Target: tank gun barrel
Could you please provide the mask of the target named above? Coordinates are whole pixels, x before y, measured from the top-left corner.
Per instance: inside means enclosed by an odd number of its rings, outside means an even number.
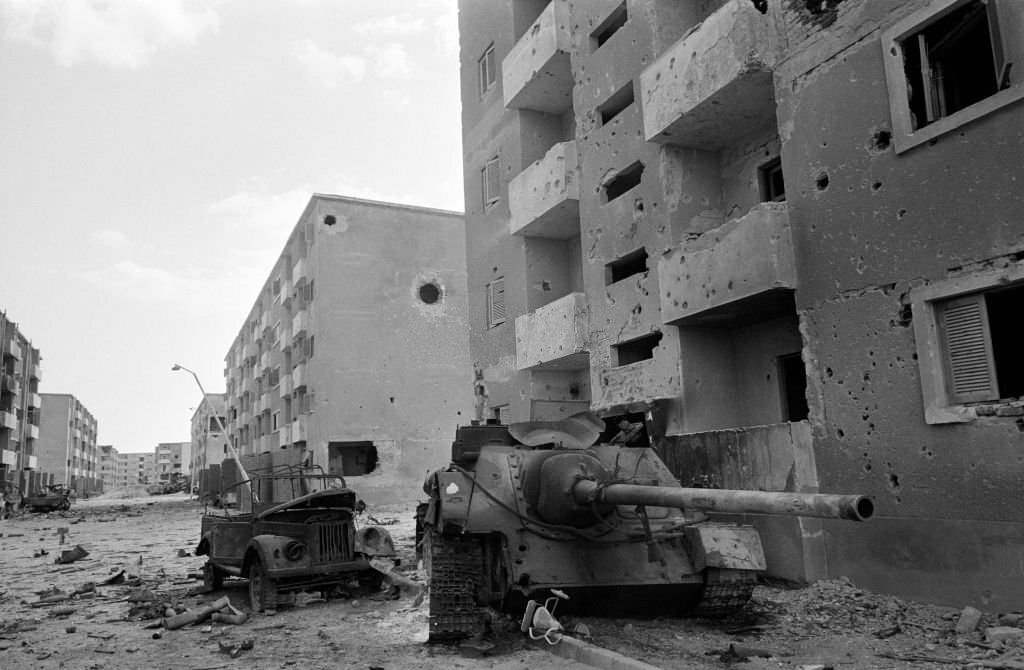
[[[621,505],[642,505],[697,510],[709,512],[736,514],[753,513],[791,515],[822,518],[837,518],[863,522],[873,516],[873,502],[861,495],[749,491],[641,485],[618,483],[603,484],[589,479],[579,479],[572,488],[572,497],[577,504],[586,505],[597,503]]]

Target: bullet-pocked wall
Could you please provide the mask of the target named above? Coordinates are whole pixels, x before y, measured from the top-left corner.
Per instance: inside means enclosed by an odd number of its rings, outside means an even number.
[[[962,85],[963,73],[947,68],[945,87],[932,91],[936,109],[916,108],[906,89],[916,70],[893,66],[908,40],[925,45],[950,29],[942,17],[951,17],[978,32],[1002,30],[1003,55],[1019,54],[1022,3],[845,1],[822,13],[791,5],[784,14],[791,38],[790,56],[776,72],[782,152],[800,283],[796,298],[807,349],[810,413],[822,490],[849,488],[870,495],[877,505],[878,518],[862,526],[826,524],[830,568],[872,589],[1000,611],[1017,606],[1024,595],[1019,561],[1024,552],[1024,515],[1016,501],[1024,478],[1024,431],[1019,345],[1022,329],[1007,320],[1024,305],[1020,259],[1024,256],[1021,167],[1024,120],[1020,74],[995,82],[989,92],[972,92],[976,101],[966,106],[948,89]],[[981,380],[993,366],[1002,375],[990,384],[976,380],[972,395],[958,389],[965,361],[974,366],[962,374]],[[953,301],[980,303],[976,320],[954,321]],[[976,59],[970,45],[957,44],[957,59]],[[972,60],[972,78],[993,77]],[[916,115],[911,126],[901,128],[900,116]],[[983,345],[972,351],[971,338]]]

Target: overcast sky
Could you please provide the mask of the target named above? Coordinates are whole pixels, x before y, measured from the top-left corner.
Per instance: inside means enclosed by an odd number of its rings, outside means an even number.
[[[312,192],[323,192],[462,211],[456,0],[0,0],[0,307],[43,354],[41,393],[73,393],[97,417],[100,444],[112,444],[121,452],[151,451],[158,442],[189,440],[189,420],[201,396],[191,376],[169,370],[175,362],[196,370],[208,392],[224,392],[224,357]]]

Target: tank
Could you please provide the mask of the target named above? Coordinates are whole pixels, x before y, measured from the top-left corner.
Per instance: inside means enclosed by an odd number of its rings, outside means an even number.
[[[577,416],[560,422],[515,424],[477,423],[457,428],[450,465],[428,475],[423,488],[430,498],[417,509],[417,539],[429,580],[431,641],[449,641],[481,634],[486,629],[489,608],[519,613],[530,600],[544,600],[555,590],[561,597],[558,611],[594,614],[725,616],[745,605],[766,562],[758,532],[751,526],[709,520],[707,513],[776,514],[863,521],[873,516],[873,503],[865,496],[684,488],[650,447],[623,446],[623,433],[605,443],[597,443],[605,424],[594,416]]]

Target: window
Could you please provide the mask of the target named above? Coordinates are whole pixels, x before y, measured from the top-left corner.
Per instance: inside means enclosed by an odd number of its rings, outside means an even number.
[[[645,273],[649,270],[647,265],[648,255],[645,249],[641,248],[622,257],[606,265],[605,279],[607,285],[614,283],[635,275]]]
[[[500,183],[499,160],[497,156],[487,161],[487,162],[481,170],[481,187],[482,203],[485,210],[500,201]]]
[[[1011,81],[1011,65],[1023,55],[1016,52],[1024,48],[1017,37],[1009,33],[1024,20],[1024,4],[1014,0],[932,0],[924,8],[910,15],[883,33],[882,43],[897,153],[901,152],[978,118],[1024,96],[1024,88]]]
[[[786,200],[785,187],[783,176],[781,158],[777,157],[759,167],[758,171],[761,200],[763,202],[783,202]]]
[[[272,431],[278,431],[279,427],[280,416],[280,412],[274,412],[272,415]]]
[[[611,180],[604,184],[605,202],[610,202],[624,194],[636,186],[640,184],[644,168],[643,164],[639,162],[635,162],[615,175]]]
[[[506,319],[505,291],[504,284],[504,277],[495,280],[487,284],[486,288],[487,302],[487,322],[488,328],[494,327],[503,323]]]
[[[493,42],[485,50],[478,62],[478,71],[479,93],[482,96],[488,92],[496,83],[496,57]]]
[[[800,352],[798,352],[778,357],[778,374],[781,388],[783,420],[790,422],[806,420],[810,414],[806,398],[806,373]]]
[[[911,291],[911,305],[927,423],[944,423],[970,420],[986,412],[981,406],[1018,403],[1024,399],[1024,354],[1019,345],[1024,339],[1024,323],[1018,318],[1024,304],[1024,264],[937,283]]]
[[[654,355],[654,350],[659,344],[662,338],[662,333],[658,332],[626,342],[612,346],[616,353],[617,366],[622,366],[645,360],[652,359]]]
[[[626,2],[622,2],[619,6],[615,8],[607,18],[591,33],[592,47],[595,50],[601,46],[627,22],[628,18]]]
[[[601,105],[597,109],[600,116],[602,125],[606,125],[634,102],[634,90],[632,80],[628,84],[617,91],[613,94]]]

